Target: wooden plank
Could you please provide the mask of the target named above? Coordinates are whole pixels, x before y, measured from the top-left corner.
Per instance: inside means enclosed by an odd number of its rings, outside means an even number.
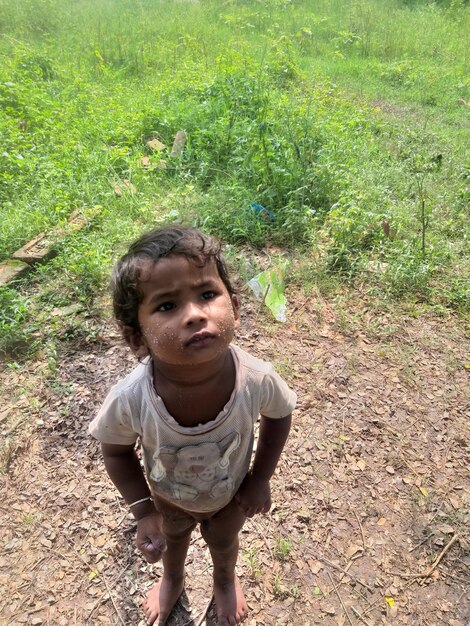
[[[51,233],[42,233],[13,253],[12,258],[18,260],[31,264],[43,261],[52,256],[54,253],[53,247],[56,241],[53,237]]]
[[[46,233],[41,233],[18,250],[13,253],[12,258],[21,261],[31,264],[44,261],[51,257],[56,253],[55,248],[60,236],[65,236],[73,232],[77,232],[83,228],[87,223],[97,215],[101,208],[99,205],[83,212],[77,210],[73,211],[69,217],[64,227],[58,227],[53,231]]]
[[[78,209],[72,212],[68,218],[67,223],[65,227],[56,229],[56,232],[66,235],[72,232],[77,232],[90,222],[96,215],[98,215],[102,208],[99,204],[97,206],[82,211]]]
[[[28,264],[18,260],[13,260],[9,259],[0,263],[0,286],[3,286],[10,282],[11,282],[18,278],[28,270],[31,268]]]

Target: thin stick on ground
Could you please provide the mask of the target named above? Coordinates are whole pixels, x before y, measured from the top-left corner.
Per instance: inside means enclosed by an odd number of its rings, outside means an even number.
[[[364,555],[366,552],[366,547],[364,534],[363,530],[362,525],[356,511],[353,510],[353,513],[358,523],[361,535]]]
[[[267,286],[260,305],[256,314],[256,318],[258,318],[260,314],[267,297],[270,290],[271,285],[269,283]]]
[[[366,621],[360,611],[359,611],[355,608],[351,606],[351,608],[357,619],[363,623],[367,626],[370,626],[370,623]]]
[[[409,549],[409,553],[413,552],[415,550],[428,541],[428,540],[436,533],[432,532],[430,534],[426,536],[423,540],[413,547]]]
[[[99,607],[104,601],[107,594],[115,607],[114,602],[110,592],[110,588],[107,583],[106,579],[103,578],[104,583],[106,588],[106,590],[97,601],[94,606],[89,613],[87,619],[90,620],[92,616]],[[112,582],[112,586],[113,588],[127,570],[128,568],[128,563],[124,568]],[[118,617],[120,617],[119,614],[118,612]]]
[[[416,576],[416,578],[426,578],[430,576],[439,564],[442,559],[447,552],[450,548],[456,541],[460,537],[456,533],[446,545],[438,556],[433,563],[424,574]]]
[[[104,583],[117,616],[120,622],[123,626],[127,626],[126,625],[123,619],[112,595],[110,587],[104,574],[102,572],[99,574]],[[88,561],[77,551],[75,547],[70,540],[67,540],[69,544],[79,558],[85,565],[88,568],[93,572],[95,571]],[[120,574],[119,579],[122,574]]]
[[[348,613],[340,595],[336,587],[332,577],[329,571],[327,571],[328,576],[333,586],[333,588],[339,600],[341,605],[350,625],[350,626],[354,626]]]
[[[374,593],[370,586],[365,583],[353,575],[346,569],[342,568],[326,558],[311,552],[310,554],[319,560],[328,565],[348,576],[366,589],[371,593]],[[353,562],[348,562],[348,568],[352,563]]]
[[[364,617],[374,610],[378,607],[383,605],[383,599],[382,597],[380,599],[369,603],[367,607],[362,611],[361,618],[364,622]]]
[[[123,619],[117,606],[112,594],[111,589],[107,581],[106,577],[102,575],[102,573],[101,572],[102,579],[105,585],[108,594],[115,611],[116,614],[120,622],[123,626],[127,626]],[[117,582],[122,575],[127,569],[127,565],[126,567],[123,571],[118,577],[115,582]]]
[[[397,572],[388,572],[387,574],[390,576],[397,576],[406,579],[410,579],[405,585],[404,589],[408,589],[410,587],[418,580],[421,585],[424,580],[430,576],[439,564],[442,559],[447,552],[459,537],[459,535],[455,534],[450,541],[449,541],[435,560],[425,573],[421,574],[404,574]]]

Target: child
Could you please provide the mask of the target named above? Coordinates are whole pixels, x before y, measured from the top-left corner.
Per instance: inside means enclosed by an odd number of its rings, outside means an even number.
[[[235,571],[239,546],[238,535],[247,517],[268,512],[271,505],[270,482],[289,432],[296,396],[269,364],[253,357],[231,343],[239,323],[239,302],[228,276],[218,242],[193,228],[167,227],[146,234],[133,244],[114,269],[113,280],[114,313],[126,340],[140,362],[130,374],[113,387],[90,427],[90,433],[101,442],[106,470],[137,521],[137,544],[150,564],[163,559],[163,577],[150,591],[144,606],[148,624],[164,624],[183,590],[185,573],[184,566],[192,531],[199,523],[201,533],[209,548],[213,564],[213,588],[219,626],[235,626],[247,617],[247,605]],[[253,426],[261,414],[258,445],[252,466]],[[140,437],[146,479],[135,451],[135,442]]]

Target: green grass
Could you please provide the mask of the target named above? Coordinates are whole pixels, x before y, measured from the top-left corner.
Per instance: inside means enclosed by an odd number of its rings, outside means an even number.
[[[311,279],[334,283],[338,276],[366,288],[374,297],[407,297],[465,312],[468,306],[468,219],[470,164],[468,145],[469,108],[458,102],[470,102],[469,54],[470,5],[463,1],[436,2],[395,0],[216,1],[124,0],[65,3],[58,0],[30,0],[19,3],[0,0],[0,260],[40,232],[62,224],[75,208],[103,205],[102,213],[85,232],[63,239],[56,258],[13,287],[0,290],[3,306],[0,322],[3,347],[40,336],[41,316],[53,307],[84,301],[89,308],[106,284],[111,262],[130,239],[156,223],[175,219],[199,225],[234,244],[247,242],[259,248],[270,242],[294,249],[309,262]],[[175,132],[185,128],[189,139],[183,157],[171,160],[169,153]],[[112,187],[122,179],[130,179],[138,192],[117,197]],[[145,141],[156,136],[168,147],[159,155],[152,153]],[[261,218],[249,206],[255,201],[276,215],[274,221]],[[152,167],[141,167],[144,155],[150,158]]]

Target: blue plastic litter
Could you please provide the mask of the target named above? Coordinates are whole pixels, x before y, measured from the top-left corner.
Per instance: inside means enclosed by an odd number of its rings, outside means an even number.
[[[256,214],[270,221],[274,221],[276,218],[275,214],[270,211],[263,206],[257,203],[254,202],[250,204],[250,208],[254,210]]]

